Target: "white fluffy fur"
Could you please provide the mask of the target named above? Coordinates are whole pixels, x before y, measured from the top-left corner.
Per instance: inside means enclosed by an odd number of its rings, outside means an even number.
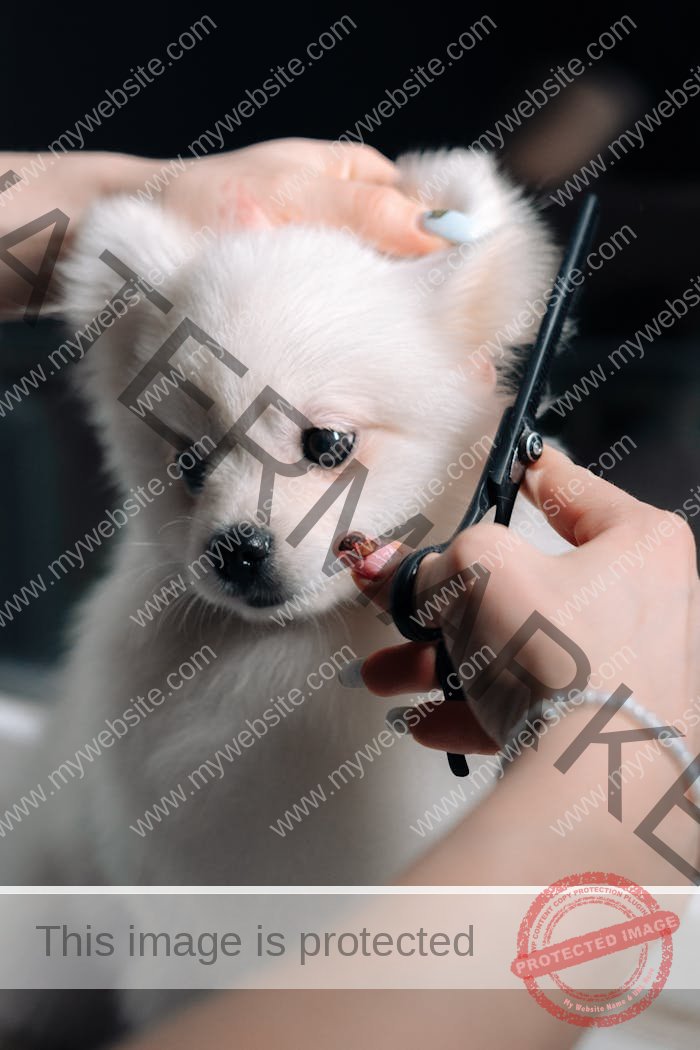
[[[299,479],[276,478],[272,521],[282,574],[290,589],[319,588],[305,615],[282,629],[268,615],[224,594],[211,573],[144,629],[128,618],[165,582],[201,554],[215,527],[253,518],[256,509],[261,465],[240,448],[228,456],[195,499],[176,483],[125,527],[113,567],[79,612],[73,649],[34,769],[24,764],[20,793],[66,760],[139,694],[146,694],[202,645],[210,645],[218,659],[95,762],[81,782],[68,783],[3,846],[7,881],[209,884],[382,883],[397,873],[425,844],[408,826],[454,784],[443,756],[400,739],[283,839],[268,828],[298,799],[382,731],[388,703],[331,682],[191,798],[143,839],[128,826],[226,743],[278,695],[300,688],[326,657],[348,643],[359,656],[398,639],[395,630],[379,623],[373,611],[350,603],[357,593],[346,572],[329,579],[320,571],[339,513],[340,501],[295,549],[283,540],[324,491],[331,477],[319,468]],[[178,358],[215,403],[208,415],[180,393],[165,408],[184,435],[219,437],[267,384],[317,424],[358,432],[357,456],[370,470],[352,526],[370,535],[411,515],[402,509],[472,443],[494,430],[506,400],[489,361],[468,356],[507,325],[550,285],[557,256],[545,227],[529,203],[498,174],[491,159],[453,151],[403,158],[400,163],[409,193],[450,164],[449,182],[433,205],[477,214],[487,231],[455,267],[444,256],[409,262],[384,257],[346,233],[303,227],[223,234],[180,265],[191,232],[155,207],[115,198],[96,207],[83,224],[66,272],[66,313],[76,326],[94,317],[121,282],[97,257],[107,247],[143,275],[156,266],[168,275],[160,289],[176,306],[167,316],[145,301],[107,332],[79,365],[84,392],[115,476],[126,490],[163,474],[174,450],[118,401],[118,396],[185,314],[250,367],[243,379],[216,361],[198,369],[184,352]],[[424,510],[435,525],[427,541],[444,539],[458,520],[478,477],[479,467]],[[251,433],[281,460],[299,460],[299,431],[270,410]],[[416,406],[449,375],[440,409],[421,416]],[[440,266],[445,279],[426,295],[417,282]],[[517,342],[531,340],[534,327],[525,324]],[[541,546],[554,543],[542,524]]]

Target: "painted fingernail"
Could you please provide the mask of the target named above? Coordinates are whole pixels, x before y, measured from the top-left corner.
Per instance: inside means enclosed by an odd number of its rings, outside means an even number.
[[[352,569],[361,563],[363,558],[370,555],[378,546],[377,541],[367,537],[363,533],[353,532],[347,534],[339,541],[334,543],[334,548],[342,564]]]
[[[351,661],[338,670],[338,680],[340,684],[347,688],[363,688],[365,685],[361,672],[362,667],[364,663],[364,658],[359,658]]]
[[[353,566],[353,572],[357,575],[365,579],[372,580],[377,580],[387,568],[393,557],[394,558],[401,545],[399,542],[393,542],[382,547],[362,559]],[[398,557],[395,562],[398,563]]]
[[[405,735],[411,731],[405,719],[408,712],[414,710],[410,707],[398,707],[390,709],[385,717],[386,722],[389,727],[401,735]]]
[[[364,533],[356,532],[351,532],[344,536],[338,543],[338,552],[352,552],[359,558],[367,556],[377,549],[377,541],[364,535]]]
[[[476,239],[476,228],[473,219],[463,213],[453,210],[433,210],[422,214],[420,224],[425,231],[454,243],[463,243]]]

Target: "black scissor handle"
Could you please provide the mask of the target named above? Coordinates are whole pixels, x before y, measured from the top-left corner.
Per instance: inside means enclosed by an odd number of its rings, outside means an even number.
[[[429,554],[442,552],[445,548],[445,544],[431,546],[417,550],[402,560],[395,573],[392,580],[390,599],[391,614],[395,625],[402,635],[410,641],[423,642],[439,640],[442,636],[439,628],[427,628],[422,626],[416,616],[415,593],[416,578],[423,558]]]
[[[424,557],[430,553],[439,553],[444,551],[446,544],[424,548],[414,552],[402,560],[393,577],[391,589],[391,610],[395,625],[403,636],[414,642],[427,642],[438,641],[436,652],[436,672],[445,700],[466,702],[459,681],[455,687],[452,683],[456,675],[439,628],[427,628],[421,625],[416,616],[416,604],[415,585],[419,569]],[[455,776],[465,777],[470,773],[465,755],[448,754],[449,767]]]
[[[446,701],[458,701],[464,703],[465,699],[457,673],[454,668],[444,642],[439,641],[436,652],[436,673]],[[448,753],[448,761],[450,769],[455,776],[464,777],[469,776],[469,768],[466,757],[461,754]],[[456,685],[451,684],[456,679]]]

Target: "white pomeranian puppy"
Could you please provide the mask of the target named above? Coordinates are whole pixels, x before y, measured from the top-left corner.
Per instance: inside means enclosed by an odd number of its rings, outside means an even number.
[[[443,185],[437,204],[470,216],[474,239],[421,260],[388,259],[346,232],[303,227],[225,233],[192,246],[192,231],[157,207],[116,198],[97,205],[85,219],[65,271],[65,314],[78,327],[100,314],[132,271],[152,284],[144,293],[124,292],[121,319],[110,324],[76,369],[112,473],[125,493],[110,522],[122,536],[111,571],[81,608],[59,702],[51,714],[31,781],[47,784],[46,801],[3,846],[7,881],[132,884],[381,884],[397,874],[428,842],[410,827],[454,785],[444,756],[420,748],[385,727],[387,703],[341,683],[354,677],[354,659],[399,640],[396,630],[359,598],[348,571],[336,571],[338,540],[350,531],[423,545],[449,537],[471,496],[503,408],[513,396],[503,378],[513,366],[513,349],[533,341],[558,254],[535,208],[498,173],[492,159],[461,150],[401,158],[404,191],[414,195],[429,181]],[[558,550],[560,541],[537,515],[536,544]]]

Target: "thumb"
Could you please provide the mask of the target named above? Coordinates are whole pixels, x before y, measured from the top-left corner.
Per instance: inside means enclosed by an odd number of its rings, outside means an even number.
[[[627,522],[634,509],[640,506],[640,502],[627,493],[586,469],[573,463],[564,453],[546,445],[541,458],[526,471],[522,489],[528,500],[544,514],[551,525],[564,539],[576,546],[586,544],[599,535]]]
[[[317,179],[303,200],[303,220],[341,228],[347,228],[383,252],[402,255],[420,255],[445,248],[445,240],[426,232],[419,225],[425,208],[391,186],[327,178]],[[283,221],[289,221],[285,213],[279,217]]]

